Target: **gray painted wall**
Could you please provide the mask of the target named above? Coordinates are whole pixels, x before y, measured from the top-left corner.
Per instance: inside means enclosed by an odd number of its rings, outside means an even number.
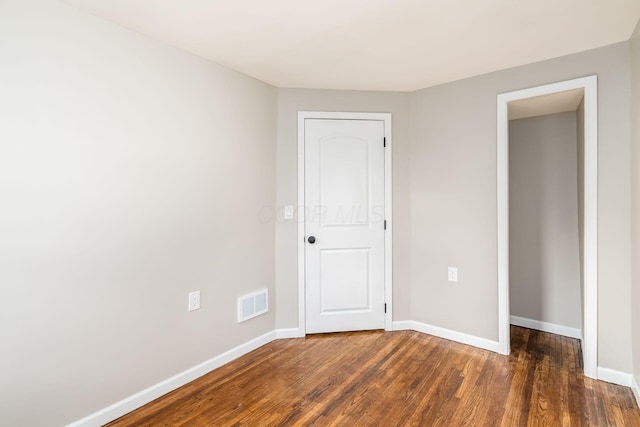
[[[267,215],[285,204],[296,204],[297,110],[371,111],[392,113],[394,142],[394,319],[418,321],[490,339],[497,339],[496,188],[496,94],[595,73],[599,74],[599,196],[600,366],[631,373],[630,236],[629,42],[464,80],[411,93],[394,93],[277,89],[55,2],[24,1],[0,3],[0,40],[0,80],[0,240],[0,423],[10,425],[61,425],[80,418],[277,327],[297,327],[296,223]],[[271,289],[273,311],[245,323],[235,323],[236,296],[263,287]],[[187,291],[202,290],[202,310],[186,312]],[[446,282],[446,266],[460,267],[458,284]]]
[[[274,294],[274,228],[259,219],[260,208],[275,202],[276,90],[272,87],[59,3],[24,0],[0,3],[0,153],[0,422],[3,426],[55,426],[70,423],[275,328],[275,311],[243,323],[236,323],[236,296],[266,287]],[[187,313],[187,292],[202,290],[202,309]]]
[[[278,89],[277,207],[297,204],[297,112],[305,110],[314,111],[388,112],[392,113],[393,161],[393,313],[394,320],[410,320],[409,258],[410,227],[409,212],[409,93],[296,89]],[[279,208],[279,215],[276,221],[276,238],[277,328],[298,328],[297,242],[297,221],[283,221],[283,211]]]
[[[632,36],[630,45],[631,59],[631,137],[632,144],[631,155],[631,162],[632,178],[631,182],[632,190],[632,267],[633,283],[631,303],[632,311],[634,373],[636,381],[640,385],[640,21]]]
[[[578,220],[578,176],[576,112],[563,113],[509,121],[509,260],[510,314],[517,316],[574,328],[582,329]]]
[[[629,42],[602,48],[480,76],[411,93],[410,114],[411,254],[411,315],[413,320],[493,340],[498,338],[496,195],[496,94],[594,74],[598,74],[599,140],[598,250],[599,256],[599,340],[598,365],[631,373],[631,318],[629,301],[631,261],[630,254],[630,168],[628,159],[630,146],[630,75]],[[459,283],[447,282],[447,266],[458,266]]]

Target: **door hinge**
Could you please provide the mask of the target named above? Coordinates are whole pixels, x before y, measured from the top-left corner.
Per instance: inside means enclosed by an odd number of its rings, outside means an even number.
[[[384,220],[384,230],[388,229],[387,228],[387,222],[388,221]]]
[[[383,147],[387,148],[386,147],[386,137],[383,137]]]
[[[387,311],[387,305],[385,302],[384,307],[384,312],[386,315]]]

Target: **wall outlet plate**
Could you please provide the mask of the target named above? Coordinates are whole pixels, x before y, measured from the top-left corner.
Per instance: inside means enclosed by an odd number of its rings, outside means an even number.
[[[455,267],[448,267],[448,281],[453,282],[457,282],[458,280],[458,269]]]
[[[193,291],[195,292],[190,292],[188,295],[188,311],[191,311],[196,310],[200,308],[200,291]]]

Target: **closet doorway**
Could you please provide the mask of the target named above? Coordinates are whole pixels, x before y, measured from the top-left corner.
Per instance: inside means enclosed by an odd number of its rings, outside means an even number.
[[[584,372],[587,377],[597,378],[597,77],[593,76],[498,95],[498,250],[499,338],[500,352],[510,354],[510,324],[581,338]]]

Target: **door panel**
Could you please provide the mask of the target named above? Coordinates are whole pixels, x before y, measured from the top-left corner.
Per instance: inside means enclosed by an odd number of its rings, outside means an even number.
[[[320,157],[319,161],[320,197],[319,206],[326,210],[322,218],[323,226],[367,225],[368,217],[368,174],[369,170],[368,153],[368,142],[363,139],[343,137],[331,137],[319,139]]]
[[[320,251],[320,314],[328,314],[343,311],[371,310],[371,284],[369,270],[369,247],[359,249],[333,249]]]
[[[306,333],[329,332],[384,328],[384,122],[373,120],[349,120],[305,119],[305,204],[306,210],[305,237],[315,236],[315,243],[305,242],[306,304]]]

